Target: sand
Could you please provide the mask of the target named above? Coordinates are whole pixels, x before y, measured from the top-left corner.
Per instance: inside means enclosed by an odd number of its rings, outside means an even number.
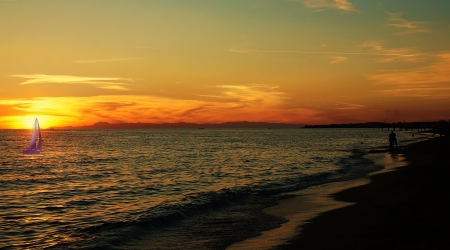
[[[299,226],[303,225],[321,213],[353,204],[332,199],[330,195],[337,192],[353,187],[366,184],[370,181],[366,179],[360,179],[347,182],[339,182],[312,187],[296,193],[290,193],[298,196],[281,201],[279,205],[264,209],[263,212],[285,218],[289,221],[278,228],[262,232],[262,235],[236,243],[227,248],[227,250],[242,250],[246,249],[261,250],[269,250],[286,243],[292,238],[296,236],[299,232]]]
[[[450,245],[450,238],[447,233],[450,228],[450,217],[448,211],[450,207],[450,139],[441,137],[409,145],[406,149],[384,154],[384,159],[382,163],[387,167],[382,171],[374,173],[366,178],[345,182],[333,183],[314,187],[298,192],[296,197],[282,201],[278,206],[267,208],[265,212],[285,217],[290,221],[276,229],[264,232],[261,236],[231,245],[228,249],[447,249]]]

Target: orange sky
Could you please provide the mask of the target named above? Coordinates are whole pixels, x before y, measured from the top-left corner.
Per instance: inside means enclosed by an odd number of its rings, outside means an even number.
[[[231,121],[259,121],[307,124],[340,123],[378,121],[431,121],[450,118],[450,28],[450,1],[436,0],[432,4],[422,0],[229,0],[225,1],[193,0],[142,1],[138,0],[0,0],[0,128],[30,128],[37,116],[42,127],[87,125],[101,121],[113,123],[124,122],[180,122],[215,123]]]

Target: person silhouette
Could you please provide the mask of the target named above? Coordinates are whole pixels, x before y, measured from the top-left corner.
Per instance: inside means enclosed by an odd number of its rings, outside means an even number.
[[[396,148],[397,146],[398,148],[397,141],[396,135],[394,131],[391,131],[390,135],[389,133],[389,137],[390,149],[393,149],[394,148],[394,144]]]

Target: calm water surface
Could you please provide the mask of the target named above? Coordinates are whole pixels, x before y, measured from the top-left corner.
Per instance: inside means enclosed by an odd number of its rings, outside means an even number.
[[[388,132],[375,129],[289,129],[255,130],[247,129],[187,130],[177,129],[173,130],[93,130],[43,131],[43,152],[39,155],[22,155],[21,150],[27,146],[31,137],[31,131],[19,130],[0,130],[0,248],[20,249],[53,248],[57,249],[76,248],[134,248],[146,244],[147,248],[169,249],[186,248],[206,249],[223,248],[238,240],[257,235],[260,231],[275,227],[284,222],[282,218],[277,218],[262,214],[260,209],[276,201],[277,194],[335,180],[357,177],[380,168],[364,156],[368,150],[386,146]],[[412,140],[410,132],[396,132],[401,144]]]

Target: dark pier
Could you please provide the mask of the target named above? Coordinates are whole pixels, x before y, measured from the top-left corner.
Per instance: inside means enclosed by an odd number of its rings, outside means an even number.
[[[388,131],[393,130],[404,131],[408,131],[427,132],[441,135],[442,136],[446,134],[450,131],[450,121],[441,120],[434,122],[402,122],[392,123],[378,122],[358,123],[338,124],[316,125],[306,125],[305,128],[377,128]]]

